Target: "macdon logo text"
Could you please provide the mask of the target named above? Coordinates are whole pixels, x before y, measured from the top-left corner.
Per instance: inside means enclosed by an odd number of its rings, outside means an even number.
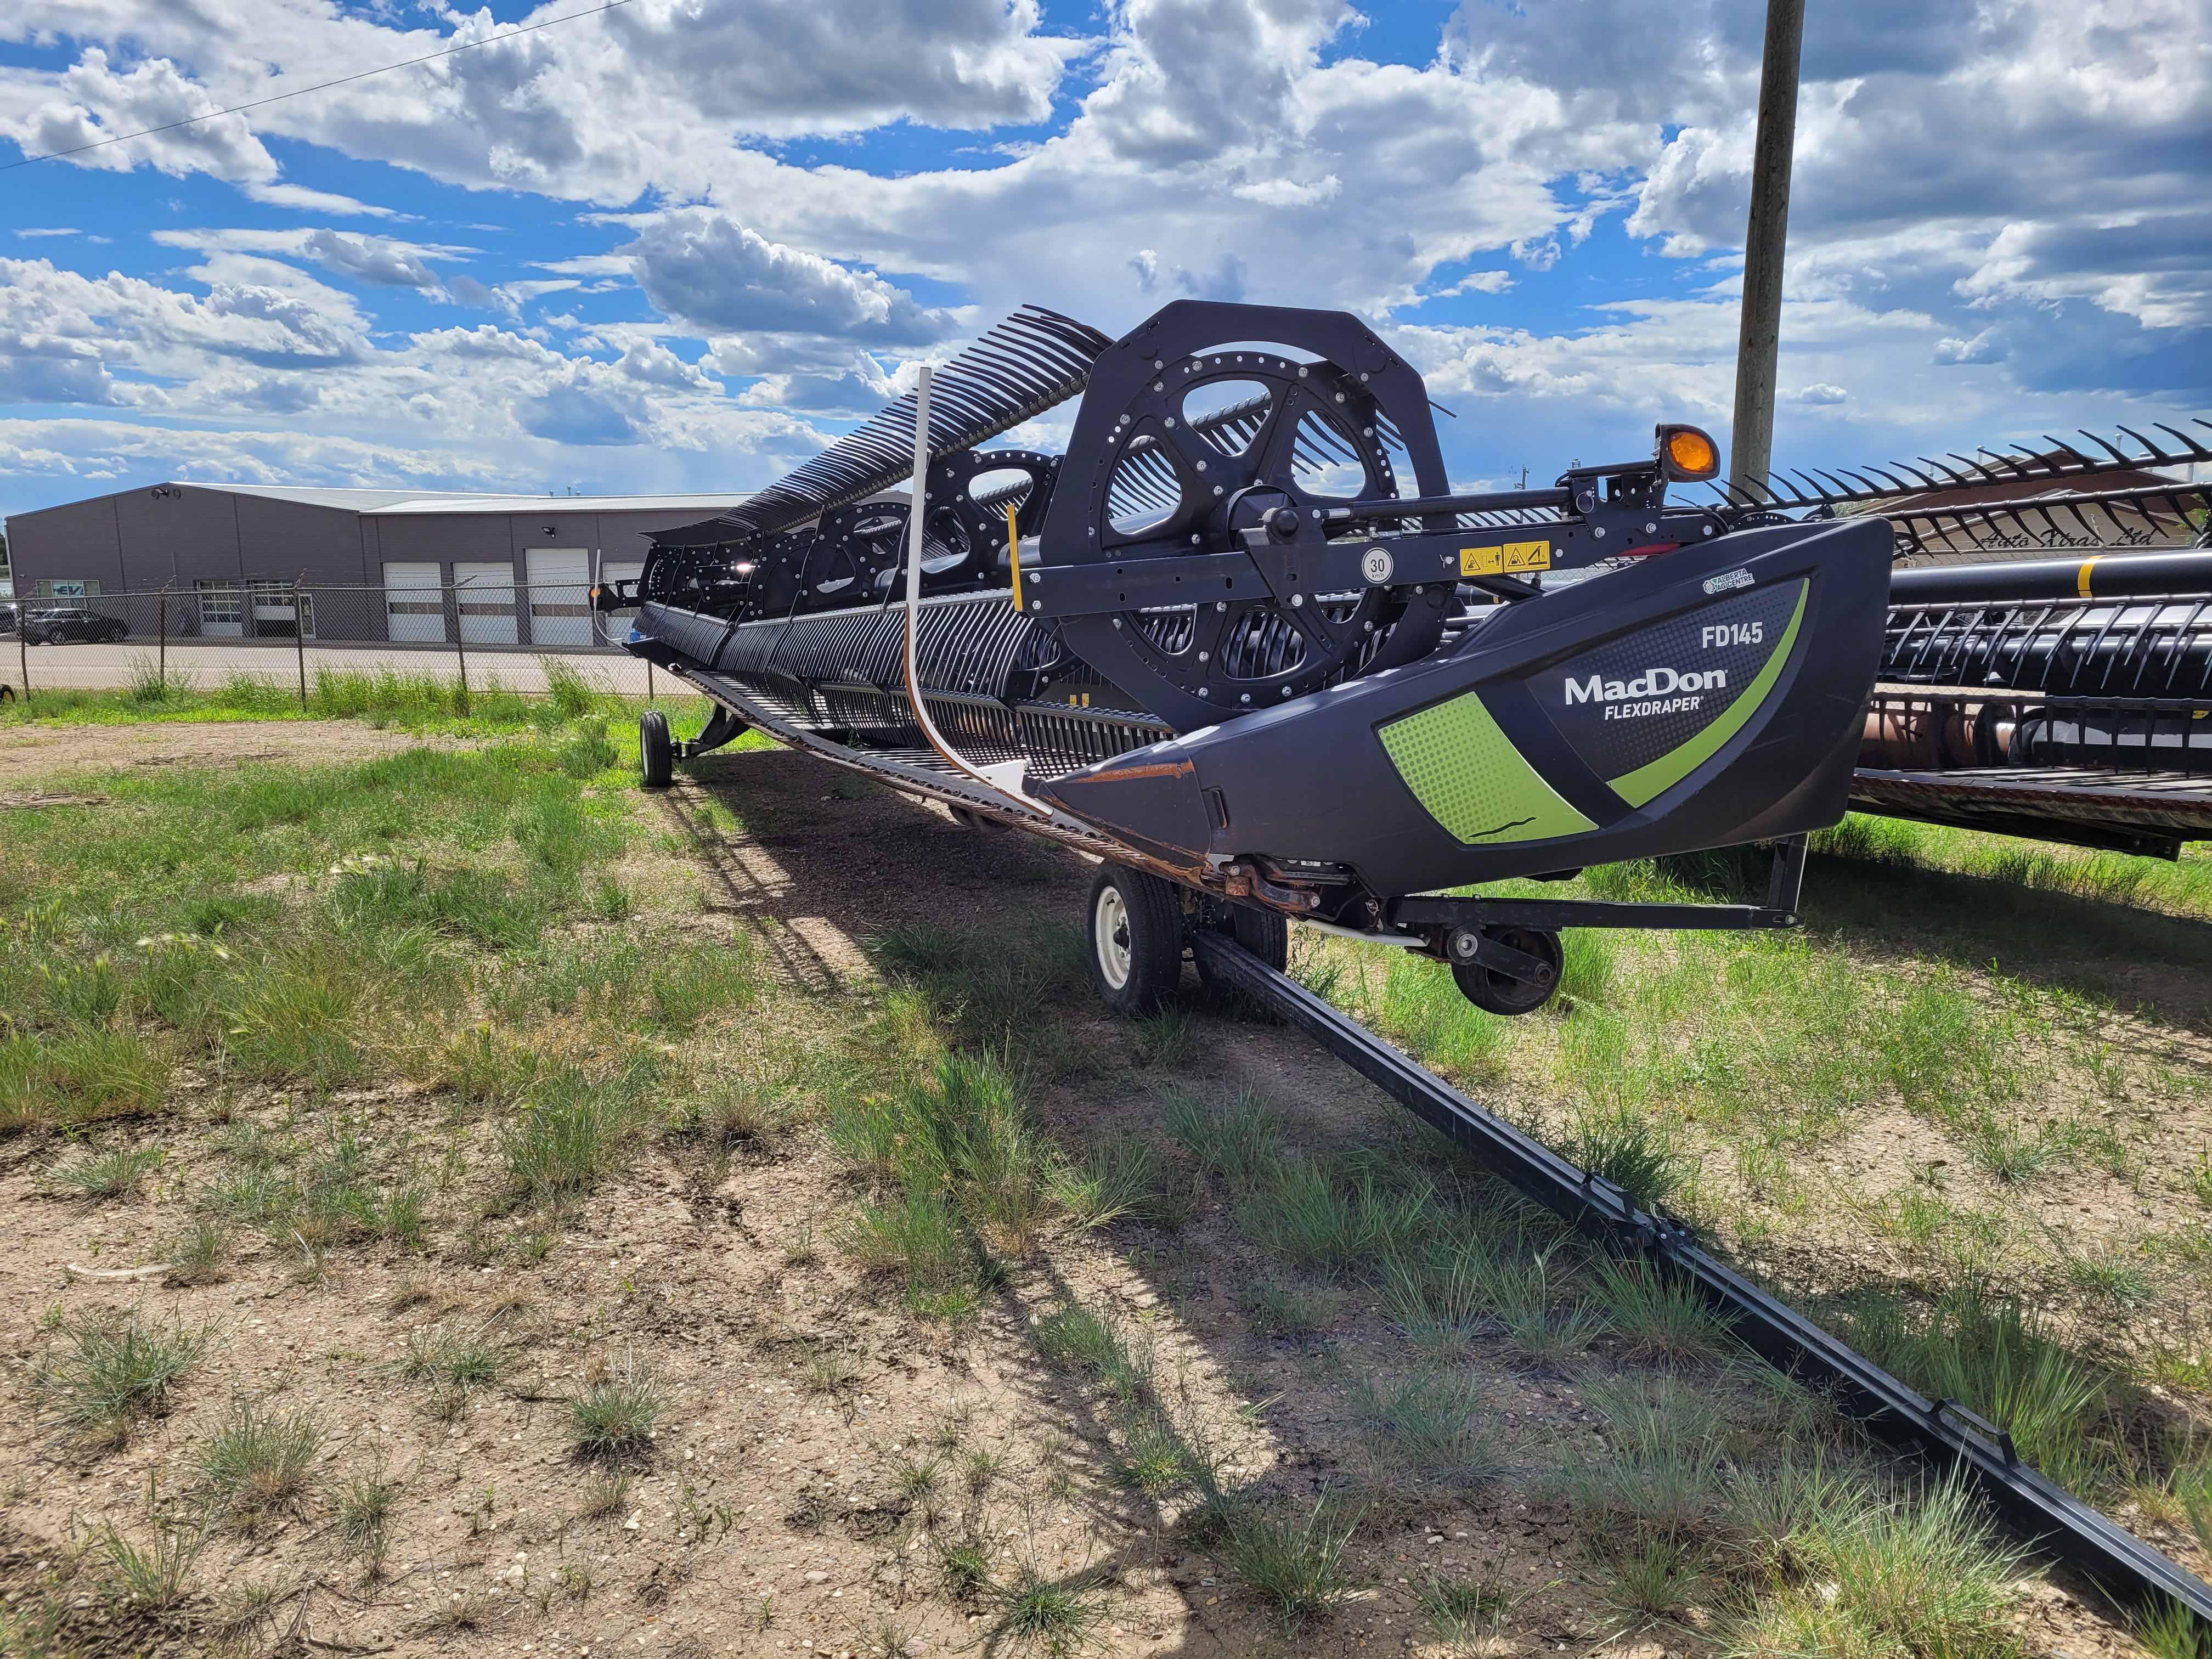
[[[1727,671],[1719,669],[1684,673],[1668,667],[1655,667],[1629,680],[1607,680],[1598,674],[1580,682],[1570,677],[1564,683],[1565,705],[1595,703],[1604,705],[1604,718],[1608,720],[1694,710],[1701,707],[1703,691],[1726,689]]]

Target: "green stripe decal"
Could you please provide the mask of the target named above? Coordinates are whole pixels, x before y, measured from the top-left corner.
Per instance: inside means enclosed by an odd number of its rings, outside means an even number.
[[[1559,795],[1506,738],[1476,693],[1468,692],[1381,727],[1379,736],[1391,761],[1419,803],[1460,842],[1494,844],[1540,840],[1590,831],[1597,826]]]
[[[1745,726],[1762,705],[1778,681],[1801,628],[1810,586],[1801,580],[1797,603],[1782,637],[1753,681],[1725,712],[1687,742],[1652,762],[1609,782],[1611,787],[1632,806],[1642,806],[1684,778],[1717,752]]]

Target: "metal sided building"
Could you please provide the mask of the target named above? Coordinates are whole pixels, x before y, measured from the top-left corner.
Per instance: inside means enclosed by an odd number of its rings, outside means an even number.
[[[145,607],[120,604],[120,595],[168,593],[167,627],[178,635],[216,638],[290,636],[432,644],[453,641],[489,646],[584,646],[595,642],[586,588],[595,580],[635,576],[653,534],[738,505],[743,494],[585,497],[471,495],[396,489],[292,488],[173,482],[9,515],[6,526],[16,592],[29,607],[81,605],[126,616]]]

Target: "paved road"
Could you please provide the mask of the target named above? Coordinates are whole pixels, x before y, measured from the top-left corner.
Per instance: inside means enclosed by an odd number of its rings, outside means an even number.
[[[125,687],[157,656],[154,645],[70,643],[21,648],[14,636],[0,637],[0,681],[21,689],[26,669],[32,689],[102,690]],[[645,694],[647,665],[623,652],[561,652],[470,646],[465,657],[469,684],[479,691],[492,684],[527,694],[546,690],[540,659],[551,656],[567,663],[594,687],[629,695]],[[210,688],[234,674],[246,674],[292,686],[299,672],[297,649],[289,643],[170,642],[167,659],[171,675],[185,674],[199,687]],[[304,653],[310,680],[319,667],[367,672],[431,673],[450,679],[460,667],[453,647],[369,645],[308,644]]]

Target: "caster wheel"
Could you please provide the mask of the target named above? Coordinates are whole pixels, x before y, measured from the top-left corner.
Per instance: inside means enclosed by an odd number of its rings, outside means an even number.
[[[660,710],[647,710],[641,716],[639,732],[641,775],[642,787],[650,790],[667,789],[672,785],[674,750],[665,715]]]
[[[1523,1015],[1540,1008],[1557,992],[1564,958],[1560,940],[1557,932],[1515,927],[1485,929],[1486,938],[1539,960],[1545,970],[1538,982],[1517,979],[1478,962],[1454,963],[1451,969],[1457,988],[1470,1002],[1489,1012],[1510,1017]]]
[[[1109,863],[1102,866],[1091,889],[1088,915],[1093,978],[1103,1001],[1116,1013],[1148,1012],[1176,989],[1182,964],[1183,918],[1173,886],[1157,877]]]

